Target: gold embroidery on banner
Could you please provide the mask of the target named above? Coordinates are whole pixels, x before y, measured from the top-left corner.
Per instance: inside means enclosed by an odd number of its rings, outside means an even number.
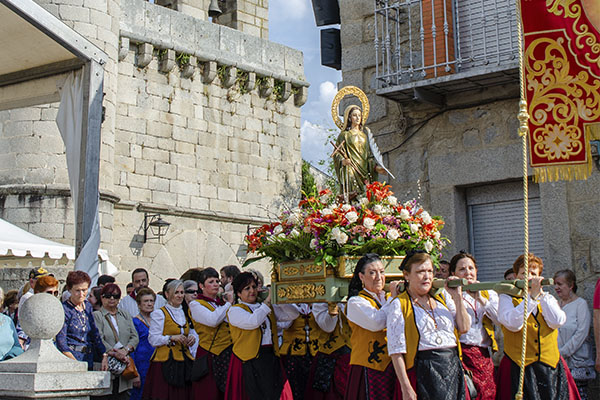
[[[293,275],[304,275],[305,273],[312,274],[318,273],[322,271],[324,267],[321,265],[312,264],[308,265],[302,265],[298,267],[292,266],[287,266],[283,268],[283,274],[288,276]]]
[[[532,137],[532,148],[536,155],[549,161],[560,159],[567,160],[571,157],[577,155],[585,149],[580,123],[580,118],[584,121],[593,121],[600,118],[600,79],[590,80],[590,75],[585,71],[581,71],[576,75],[571,75],[569,69],[569,62],[564,44],[565,38],[554,39],[547,37],[532,40],[526,51],[526,58],[527,90],[534,92],[529,104],[530,123],[539,127],[534,130]],[[546,123],[550,117],[554,124]]]
[[[285,287],[279,287],[277,290],[277,294],[278,298],[283,299],[294,300],[313,299],[318,296],[324,296],[326,291],[323,284],[296,284],[292,285],[289,285]]]
[[[563,16],[566,18],[574,19],[572,27],[576,37],[575,40],[576,47],[581,50],[586,46],[588,46],[590,51],[585,53],[585,59],[590,63],[596,63],[600,64],[600,44],[597,40],[597,38],[590,30],[589,26],[585,23],[580,21],[582,13],[582,7],[577,0],[546,0],[546,5],[549,12],[557,16]]]

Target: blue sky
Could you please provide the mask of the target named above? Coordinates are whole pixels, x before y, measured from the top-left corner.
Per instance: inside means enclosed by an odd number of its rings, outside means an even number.
[[[337,84],[341,79],[341,72],[321,65],[320,58],[320,29],[329,27],[316,28],[311,0],[269,0],[269,40],[303,51],[304,57],[305,77],[310,84],[308,101],[302,108],[301,136],[302,140],[302,157],[315,165],[319,160],[328,158],[330,151],[330,146],[326,146],[328,133],[333,129],[337,130],[331,118],[331,104],[337,90]]]

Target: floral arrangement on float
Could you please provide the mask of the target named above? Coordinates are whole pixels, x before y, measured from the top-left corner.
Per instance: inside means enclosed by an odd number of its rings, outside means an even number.
[[[347,278],[351,276],[354,265],[351,260],[355,261],[366,253],[376,253],[390,261],[396,260],[396,269],[408,250],[425,250],[437,261],[448,240],[439,233],[445,224],[440,217],[431,216],[415,199],[400,204],[388,186],[377,181],[366,185],[365,196],[350,202],[342,202],[329,189],[320,191],[317,195],[300,200],[297,208],[283,212],[278,221],[254,229],[245,239],[249,252],[258,255],[247,260],[245,265],[269,256],[274,266],[274,281],[284,282],[286,278],[303,279],[326,277],[329,268],[337,278]]]

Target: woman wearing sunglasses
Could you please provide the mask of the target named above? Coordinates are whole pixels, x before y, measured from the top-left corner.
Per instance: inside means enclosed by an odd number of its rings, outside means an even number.
[[[42,293],[46,293],[58,297],[59,295],[59,281],[52,276],[48,275],[47,276],[43,276],[37,279],[36,283],[34,287],[34,294]]]
[[[109,283],[102,288],[101,294],[102,308],[94,313],[94,319],[100,333],[108,354],[123,362],[130,363],[129,353],[133,352],[138,344],[139,338],[131,316],[125,311],[117,308],[121,294],[120,287],[113,283]],[[133,385],[132,380],[126,380],[121,375],[113,376],[112,394],[103,397],[103,398],[116,400],[121,399],[125,400],[130,398],[130,390]]]

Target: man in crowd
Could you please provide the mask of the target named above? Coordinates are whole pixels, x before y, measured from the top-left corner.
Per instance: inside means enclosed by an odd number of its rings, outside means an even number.
[[[149,286],[149,276],[147,271],[142,268],[137,268],[132,273],[133,292],[129,295],[124,296],[117,307],[126,311],[133,317],[139,314],[138,306],[135,298],[139,290]],[[166,305],[166,300],[161,296],[157,296],[155,301],[154,308],[156,310]]]
[[[441,260],[439,263],[439,267],[435,273],[435,278],[440,279],[447,279],[449,275],[449,266],[450,266],[449,262],[445,260]]]
[[[115,283],[115,279],[113,276],[107,275],[106,274],[100,276],[97,281],[97,287],[102,288],[107,284],[110,283]]]

